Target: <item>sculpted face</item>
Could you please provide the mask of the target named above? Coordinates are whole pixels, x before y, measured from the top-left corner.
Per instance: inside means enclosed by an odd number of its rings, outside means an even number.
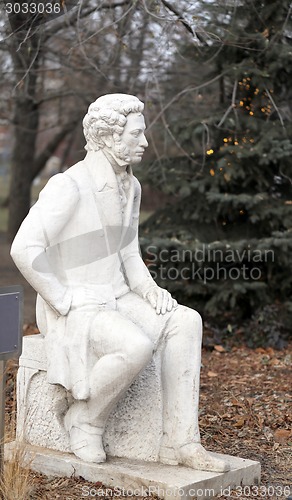
[[[127,122],[124,128],[123,133],[119,136],[119,140],[115,142],[114,147],[114,152],[116,156],[123,160],[127,161],[130,165],[134,165],[140,163],[142,159],[145,148],[149,145],[144,134],[146,128],[145,123],[144,116],[140,113],[130,113],[127,118]]]

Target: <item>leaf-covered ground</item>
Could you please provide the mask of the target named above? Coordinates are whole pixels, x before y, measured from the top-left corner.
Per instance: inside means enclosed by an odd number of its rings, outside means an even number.
[[[201,382],[201,396],[200,425],[203,443],[207,449],[259,461],[262,465],[262,485],[281,486],[284,493],[284,486],[292,486],[291,468],[292,458],[292,407],[291,380],[292,344],[284,350],[275,352],[272,348],[251,350],[245,347],[235,348],[226,353],[222,346],[217,346],[212,350],[203,350]],[[67,478],[50,478],[29,472],[29,490],[24,500],[81,500],[92,487],[99,489],[101,484],[91,484],[81,479]],[[8,367],[6,412],[8,417],[15,412],[14,387],[15,363],[11,362]],[[265,498],[269,500],[286,496],[268,495],[266,490]],[[238,498],[235,491],[234,496],[221,496],[220,499]],[[18,499],[19,497],[7,494],[6,500]],[[264,498],[253,494],[243,498]]]
[[[266,485],[292,485],[291,469],[292,457],[292,411],[291,374],[292,352],[291,346],[283,351],[275,351],[271,348],[265,349],[259,348],[254,351],[246,348],[233,349],[230,353],[221,352],[221,346],[216,346],[212,352],[204,352],[201,388],[201,427],[202,439],[207,448],[250,459],[260,461],[262,466],[262,483]]]

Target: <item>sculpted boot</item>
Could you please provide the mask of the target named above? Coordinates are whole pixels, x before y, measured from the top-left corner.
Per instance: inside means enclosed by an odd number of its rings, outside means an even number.
[[[160,450],[159,461],[164,464],[173,465],[183,465],[198,470],[220,472],[226,472],[230,470],[230,464],[225,460],[219,459],[215,457],[209,452],[207,452],[201,444],[197,442],[190,442],[180,447],[174,448],[165,446],[161,446]]]
[[[84,422],[84,417],[86,409],[86,403],[82,402],[77,402],[70,407],[64,418],[64,426],[69,434],[71,451],[79,458],[85,461],[90,462],[101,463],[106,461],[106,455],[104,451],[102,439],[104,427],[100,427]]]
[[[70,446],[73,453],[79,458],[85,461],[90,462],[101,463],[106,461],[106,455],[104,451],[102,439],[103,429],[97,428],[89,424],[82,424],[82,426],[78,427],[73,426],[69,432],[70,438]]]

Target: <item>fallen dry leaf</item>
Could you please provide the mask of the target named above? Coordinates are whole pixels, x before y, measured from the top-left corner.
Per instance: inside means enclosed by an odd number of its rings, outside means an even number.
[[[243,427],[245,423],[245,418],[243,417],[238,417],[240,418],[236,418],[236,420],[234,424],[234,427],[239,428]]]
[[[23,326],[23,334],[24,336],[29,335],[39,334],[40,332],[36,325],[30,324],[26,324],[24,325]]]
[[[280,364],[280,362],[277,358],[273,358],[272,360],[271,358],[270,365],[275,366]]]
[[[207,377],[218,377],[218,373],[216,373],[212,371],[208,371],[207,375],[209,376]]]
[[[225,348],[221,345],[214,345],[214,349],[218,352],[226,352]]]
[[[277,429],[274,433],[274,440],[279,443],[281,444],[285,444],[289,439],[291,436],[292,438],[292,432],[291,430],[283,429]]]
[[[263,347],[259,347],[255,349],[256,354],[257,353],[260,353],[265,354],[267,352],[266,349],[262,348]]]
[[[243,407],[245,405],[236,399],[234,397],[231,401],[232,405],[235,406]]]

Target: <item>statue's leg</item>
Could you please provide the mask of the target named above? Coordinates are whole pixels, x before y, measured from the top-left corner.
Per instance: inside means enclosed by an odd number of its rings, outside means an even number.
[[[164,315],[158,314],[149,304],[132,292],[119,299],[118,304],[119,310],[123,315],[131,319],[162,351],[163,413],[163,436],[160,449],[160,461],[169,464],[182,464],[200,470],[224,471],[229,470],[229,464],[212,456],[201,446],[198,422],[199,390],[199,384],[201,360],[201,347],[202,327],[200,315],[195,311],[181,305]]]
[[[98,313],[92,324],[90,332],[90,340],[92,348],[92,355],[96,360],[91,371],[89,380],[90,394],[88,401],[75,401],[65,417],[65,425],[70,434],[71,449],[78,457],[91,462],[101,462],[106,459],[102,444],[102,436],[107,418],[113,408],[140,372],[148,363],[151,359],[153,354],[153,344],[136,325],[116,311]]]
[[[96,353],[100,355],[101,350],[103,356],[96,362],[91,373],[90,380],[90,392],[91,398],[99,401],[98,408],[98,415],[93,416],[95,424],[103,423],[104,424],[110,412],[138,375],[152,359],[154,347],[152,341],[143,333],[139,327],[130,320],[124,317],[118,311],[113,311],[107,316],[100,330],[100,321],[98,316],[92,327],[92,337]]]
[[[164,338],[164,348],[162,352],[162,369],[164,433],[163,440],[166,446],[169,443],[179,445],[193,440],[199,442],[200,438],[198,423],[198,415],[201,357],[202,327],[202,323],[200,315],[196,311],[180,305],[173,313],[168,321],[166,331]]]
[[[201,446],[198,422],[199,390],[201,355],[202,324],[200,315],[196,311],[180,305],[168,319],[164,336],[165,344],[162,354],[163,415],[164,429],[160,453],[160,461],[169,464],[182,464],[197,469],[223,472],[230,469],[228,463],[213,457]]]

